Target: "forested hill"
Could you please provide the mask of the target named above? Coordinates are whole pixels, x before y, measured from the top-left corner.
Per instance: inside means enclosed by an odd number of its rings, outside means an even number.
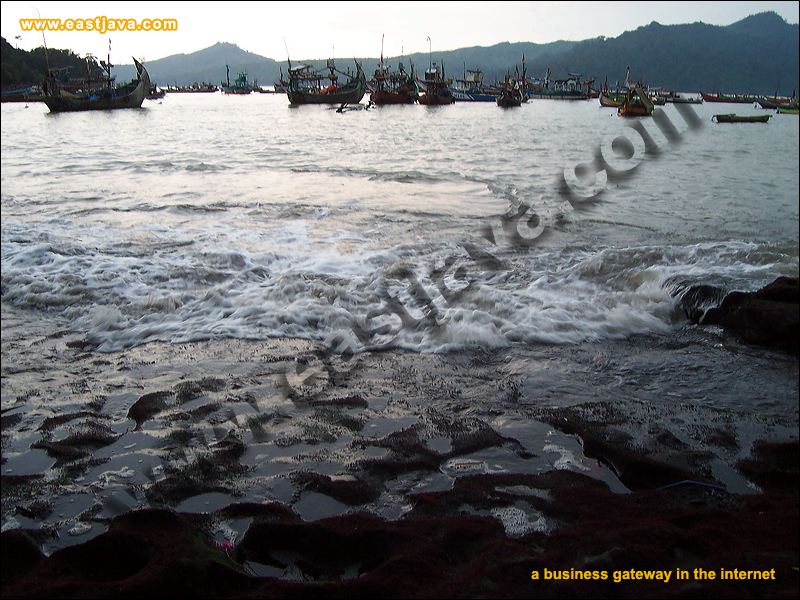
[[[729,26],[717,26],[699,23],[665,26],[655,22],[611,39],[602,37],[576,42],[529,43],[503,43],[488,47],[471,47],[439,52],[411,54],[402,58],[407,67],[412,61],[420,72],[432,60],[443,63],[449,76],[460,76],[465,68],[480,68],[489,80],[497,79],[520,64],[524,52],[529,76],[541,76],[549,66],[555,79],[575,72],[602,82],[607,77],[610,84],[624,79],[626,66],[630,65],[633,77],[649,84],[690,92],[717,89],[730,93],[791,94],[798,86],[800,45],[797,24],[789,24],[772,11],[751,16]],[[217,84],[225,78],[225,65],[230,65],[231,75],[244,70],[262,85],[268,85],[278,78],[280,67],[286,72],[286,63],[245,51],[231,43],[218,43],[195,53],[175,55],[146,63],[152,80],[161,84],[187,84],[206,81]],[[33,72],[43,73],[42,49],[27,53],[32,60],[20,62],[17,52],[3,40],[3,84],[31,80]],[[119,82],[133,79],[135,72],[132,64],[114,68]],[[377,57],[361,58],[366,73],[370,76],[377,64]],[[310,60],[293,56],[293,63],[308,63],[323,67],[327,56]],[[337,57],[337,64],[341,69],[352,68],[352,59]],[[398,56],[389,59],[391,66],[397,66]],[[376,34],[376,55],[380,43]]]

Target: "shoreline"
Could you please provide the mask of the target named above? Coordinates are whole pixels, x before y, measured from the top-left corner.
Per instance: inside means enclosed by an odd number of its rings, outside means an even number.
[[[357,355],[346,369],[322,370],[323,360],[337,362],[318,344],[298,339],[224,340],[176,345],[157,343],[109,354],[94,353],[76,335],[41,328],[39,337],[4,331],[3,368],[3,407],[3,519],[17,522],[2,533],[4,597],[144,594],[166,589],[205,596],[384,595],[686,597],[701,591],[727,597],[797,595],[797,519],[797,358],[742,344],[712,328],[688,328],[674,335],[563,347],[511,348],[427,355],[396,351]],[[689,569],[776,569],[776,581],[630,582],[530,581],[532,570]],[[286,393],[280,376],[298,365],[321,373]],[[705,381],[737,368],[740,381]],[[113,549],[120,559],[102,558]]]

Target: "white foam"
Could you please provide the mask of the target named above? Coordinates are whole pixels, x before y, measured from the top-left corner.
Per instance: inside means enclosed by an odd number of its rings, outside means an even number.
[[[339,248],[342,240],[360,237],[341,229],[321,237],[306,220],[297,219],[267,230],[214,223],[197,233],[204,241],[215,240],[213,247],[192,241],[192,230],[181,230],[177,240],[173,227],[140,224],[125,241],[97,238],[82,246],[73,240],[33,244],[3,243],[3,301],[17,306],[56,313],[66,318],[102,351],[116,351],[151,341],[180,342],[228,337],[256,339],[282,335],[331,342],[343,339],[353,351],[389,345],[421,352],[442,352],[474,346],[501,347],[514,343],[573,344],[588,340],[618,339],[637,334],[664,334],[675,326],[676,288],[689,282],[717,282],[751,290],[796,267],[796,256],[775,247],[739,242],[601,249],[593,251],[579,249],[511,255],[507,267],[493,273],[482,272],[458,245],[407,244],[347,252]],[[447,300],[429,276],[431,269],[453,256],[460,257],[475,284],[459,298]],[[428,306],[413,297],[410,283],[397,274],[397,265],[406,264],[416,275],[432,303]],[[386,301],[394,297],[417,322],[405,327]],[[387,322],[392,332],[367,339],[358,338],[356,324],[368,330]],[[451,290],[464,286],[450,275],[446,282]],[[436,321],[423,319],[435,307]],[[490,245],[486,251],[501,253]]]

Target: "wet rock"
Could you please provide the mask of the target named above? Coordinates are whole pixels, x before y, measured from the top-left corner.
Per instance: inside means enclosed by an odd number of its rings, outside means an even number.
[[[55,415],[45,418],[38,428],[41,431],[48,431],[73,420],[90,417],[94,417],[95,413],[91,411],[77,411],[79,412]]]
[[[781,277],[755,293],[731,292],[726,296],[719,307],[708,310],[700,323],[719,325],[736,335],[745,342],[782,350],[800,355],[800,307],[798,300],[800,289],[797,278]]]
[[[750,458],[739,461],[736,466],[741,473],[766,490],[782,492],[797,492],[799,451],[798,443],[773,443],[759,442],[754,445]]]
[[[38,544],[25,533],[19,530],[12,530],[1,533],[0,544],[1,551],[0,572],[2,576],[3,587],[23,578],[31,571],[45,558],[39,548]]]
[[[148,420],[154,415],[166,409],[167,405],[166,402],[173,396],[172,392],[166,391],[160,391],[142,395],[137,401],[129,410],[127,416],[136,422],[136,430],[140,427],[142,423]]]
[[[5,414],[0,417],[0,428],[4,430],[15,426],[21,421],[23,416],[22,413],[15,413],[13,414]]]
[[[203,389],[197,382],[191,381],[187,381],[175,385],[174,388],[176,399],[180,403],[187,402],[201,395],[203,390]]]
[[[658,446],[651,449],[641,447],[641,440],[635,440],[626,428],[639,428],[630,414],[625,414],[623,407],[612,405],[608,403],[595,403],[566,408],[543,410],[537,418],[552,425],[564,433],[578,435],[582,441],[584,454],[605,463],[629,489],[638,490],[661,486],[688,479],[704,479],[708,470],[708,459],[712,458],[707,452],[693,451],[682,447],[672,434],[658,428],[652,442],[665,441],[670,452],[661,453]],[[669,456],[680,456],[684,465],[668,460]]]
[[[336,406],[356,408],[368,408],[368,403],[361,395],[347,395],[349,396],[331,398],[322,400],[315,400],[310,403],[311,406],[319,406],[323,407],[328,406]]]
[[[225,389],[226,385],[225,381],[221,379],[213,377],[202,377],[197,383],[200,389],[206,391],[217,392],[221,391]]]
[[[180,515],[159,509],[127,513],[108,522],[109,530],[83,545],[66,548],[45,559],[18,531],[3,534],[3,597],[121,597],[165,595],[187,597],[585,597],[795,597],[797,588],[798,516],[797,493],[735,496],[697,487],[614,495],[601,483],[574,473],[560,471],[537,475],[483,475],[459,479],[452,491],[430,494],[431,502],[418,502],[407,518],[389,522],[361,512],[307,523],[280,506],[247,504],[230,506],[213,515]],[[745,570],[776,569],[775,581],[673,581],[667,586],[662,582],[639,580],[620,585],[609,582],[531,580],[531,572],[547,569],[688,569],[701,564],[713,570],[725,565]],[[513,491],[528,487],[547,491],[553,501],[525,496],[558,524],[551,533],[532,532],[519,538],[509,538],[497,518],[464,514],[460,507],[484,497],[486,506],[507,506],[518,499]],[[212,543],[205,531],[219,517],[255,519],[234,550],[226,552]],[[241,566],[248,560],[267,565],[284,578],[249,576]]]
[[[689,320],[694,323],[701,323],[707,311],[712,308],[719,306],[722,302],[725,296],[725,290],[718,287],[707,285],[696,285],[687,288],[681,287],[679,290],[679,297],[678,306],[682,309]]]
[[[374,501],[380,496],[382,490],[378,485],[371,485],[357,478],[332,478],[328,476],[306,471],[292,473],[292,480],[301,489],[313,491],[329,496],[340,502],[352,506],[364,504]]]

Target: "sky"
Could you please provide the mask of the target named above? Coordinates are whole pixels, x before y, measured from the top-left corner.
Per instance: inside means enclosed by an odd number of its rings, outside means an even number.
[[[404,2],[40,2],[30,1],[0,1],[0,29],[4,38],[14,46],[28,50],[42,45],[42,33],[21,31],[19,18],[71,18],[92,19],[96,17],[146,19],[177,18],[177,32],[51,32],[44,34],[48,48],[68,48],[81,55],[89,53],[104,58],[111,38],[112,62],[128,63],[131,56],[151,61],[174,54],[195,52],[219,42],[231,42],[248,51],[277,60],[285,60],[288,51],[294,59],[341,57],[375,57],[380,54],[382,33],[385,37],[385,56],[452,49],[470,46],[487,46],[506,41],[544,43],[560,40],[581,40],[601,36],[612,37],[655,21],[665,25],[700,21],[716,25],[728,25],[756,12],[775,11],[790,23],[798,23],[799,2]]]

